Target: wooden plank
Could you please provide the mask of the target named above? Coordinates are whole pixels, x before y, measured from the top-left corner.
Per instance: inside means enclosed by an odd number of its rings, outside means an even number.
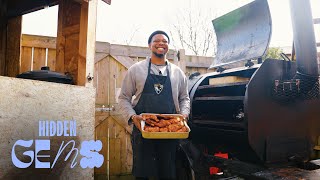
[[[186,58],[188,58],[190,62],[201,62],[208,63],[212,63],[213,59],[213,57],[201,56],[190,55]]]
[[[48,65],[51,71],[55,71],[56,65],[56,50],[54,49],[48,49],[47,63],[47,67]]]
[[[130,139],[130,133],[128,133],[126,129],[115,119],[110,116],[106,119],[96,127],[96,139],[103,139],[103,137],[107,137],[108,133],[107,133],[109,130],[109,138],[114,139],[118,139],[121,143],[115,146],[117,150],[116,150],[112,148],[113,144],[110,144],[110,159],[112,158],[115,159],[119,159],[115,161],[114,161],[110,160],[110,169],[110,173],[114,172],[113,176],[114,175],[129,173],[131,172],[132,164],[132,153]],[[103,151],[103,154],[105,158],[105,164],[102,166],[107,166],[107,155],[108,156],[107,152]],[[100,168],[96,171],[94,172],[101,174],[106,174],[106,171],[105,171]],[[112,169],[112,165],[113,167],[115,162],[120,162],[115,165],[119,168],[116,170]],[[107,142],[103,142],[103,147],[107,147]],[[114,154],[114,152],[118,152],[118,154]],[[96,114],[96,118],[100,118],[98,117],[97,116],[97,112]]]
[[[121,173],[121,168],[120,151],[120,139],[118,138],[110,138],[110,156],[110,175],[117,175]]]
[[[110,111],[110,113],[113,119],[117,124],[121,126],[121,128],[122,128],[126,129],[126,133],[127,132],[130,134],[132,134],[132,127],[129,126],[127,122],[127,121],[124,120],[122,115],[118,113],[119,114],[115,113],[114,112],[113,110],[111,113]],[[117,109],[116,110],[117,112]]]
[[[128,163],[126,167],[126,171],[129,172],[131,172],[133,165],[133,154],[132,149],[131,138],[127,138],[127,148],[128,150],[127,155],[128,153],[127,159],[127,163]],[[131,136],[130,134],[129,137]]]
[[[112,44],[110,47],[110,54],[116,56],[122,56],[139,57],[150,57],[151,55],[151,53],[148,47],[129,46],[125,45],[120,45]],[[167,59],[174,59],[175,57],[176,52],[172,50],[169,50],[167,54]]]
[[[64,28],[62,33],[63,33],[64,36],[67,36],[73,34],[78,34],[80,31],[80,25],[78,24],[70,26]]]
[[[124,128],[120,128],[119,132],[118,133],[120,140],[120,156],[121,154],[120,159],[120,163],[121,167],[120,172],[122,173],[126,173],[126,167],[125,169],[127,162],[127,156],[128,156],[126,143],[126,139],[128,135],[127,134]]]
[[[72,26],[75,27],[80,24],[80,20],[81,4],[74,1],[65,0],[61,0],[59,4],[58,27],[57,46],[57,50],[56,71],[63,73],[69,73],[73,78],[75,83],[77,84],[78,69],[79,43],[79,33],[65,35],[63,33],[65,29]]]
[[[110,72],[109,77],[110,75],[109,83],[110,81],[109,90],[109,103],[113,105],[114,104],[116,103],[116,96],[115,98],[116,90],[116,86],[118,79],[118,77],[119,67],[123,66],[117,61],[113,58],[111,58],[110,65]]]
[[[104,162],[103,166],[97,169],[96,167],[95,172],[97,174],[102,174],[107,175],[108,161],[108,155],[112,154],[111,153],[111,150],[108,151],[108,130],[109,132],[112,127],[112,123],[114,126],[114,119],[110,116],[108,116],[108,113],[96,113],[96,115],[95,117],[97,122],[97,118],[100,123],[96,126],[95,132],[96,136],[96,139],[101,140],[103,144],[103,148],[101,152],[101,153],[104,157]],[[110,136],[110,131],[109,134]],[[107,153],[109,153],[110,151],[110,154]]]
[[[99,66],[98,67],[98,63],[95,63],[94,67],[94,71],[96,72],[95,78],[93,80],[93,84],[96,89],[96,100],[97,98],[98,91],[97,93],[98,81],[97,70]],[[96,103],[96,108],[97,106],[97,101]]]
[[[191,55],[193,56],[186,56],[186,66],[189,67],[205,68],[209,68],[213,60],[213,58],[211,57],[199,56],[195,56]]]
[[[123,174],[126,174],[131,173],[132,169],[133,162],[132,161],[133,156],[132,152],[131,139],[130,135],[131,136],[127,131],[126,133],[124,141],[125,139],[125,145],[121,145],[124,147],[125,147],[126,151],[125,158],[125,163],[122,164],[122,168],[121,170]]]
[[[117,81],[116,88],[121,88],[123,80],[124,80],[125,76],[127,73],[128,68],[127,68],[124,66],[119,66],[117,78]]]
[[[22,47],[21,60],[21,62],[20,73],[28,71],[31,71],[32,55],[32,48],[30,47]]]
[[[0,1],[0,76],[1,76],[5,75],[6,71],[6,46],[7,28],[7,7],[7,0],[4,0]]]
[[[56,49],[56,38],[54,37],[43,36],[31,35],[24,34],[23,33],[22,38],[21,46],[33,47],[42,48],[47,48]]]
[[[92,0],[90,1],[89,1],[87,23],[87,40],[86,47],[87,53],[86,51],[86,56],[85,73],[81,72],[84,74],[85,78],[91,75],[93,78],[94,74],[94,64],[96,35],[96,28],[97,16],[97,12],[98,0]],[[85,87],[93,87],[93,85],[92,81],[86,81]]]
[[[177,53],[177,58],[178,62],[177,64],[181,69],[183,72],[186,72],[186,58],[185,51],[184,49],[180,49]]]
[[[33,70],[40,70],[41,68],[41,67],[45,66],[46,60],[46,49],[42,48],[34,48],[33,65],[32,71]]]
[[[22,16],[17,16],[19,17],[12,18],[8,20],[7,33],[7,39],[6,56],[7,76],[14,77],[19,74],[20,70],[20,54],[21,38],[22,20]]]
[[[77,85],[81,85],[82,86],[86,85],[86,63],[87,49],[87,45],[88,25],[88,9],[89,3],[87,2],[83,2],[81,6],[81,12],[80,23],[79,28],[80,26],[79,39],[79,54],[78,58],[77,77],[78,75]],[[93,76],[93,71],[91,75]]]
[[[109,55],[105,53],[96,52],[95,54],[95,58],[94,62],[95,64],[101,60],[102,60]]]
[[[101,42],[97,41],[96,44],[96,52],[101,53],[111,54],[110,53],[110,45],[111,47],[110,43],[106,42]]]
[[[119,138],[120,140],[120,165],[120,173],[123,174],[127,173],[131,173],[132,165],[132,151],[130,139],[130,132],[128,132],[127,128],[129,128],[131,129],[126,122],[124,125],[123,119],[116,119],[117,117],[112,115],[112,121],[109,120],[110,123],[109,128],[111,129],[110,132],[110,137],[113,138]],[[110,149],[110,153],[112,152]]]
[[[65,37],[66,41],[65,43],[64,62],[64,67],[65,67],[64,71],[71,75],[73,79],[76,84],[78,76],[78,58],[79,36],[78,34],[73,34],[73,35]]]
[[[5,68],[6,62],[6,57],[5,59],[6,55],[6,29],[0,27],[0,76],[4,76],[6,72],[6,66]]]
[[[96,87],[95,85],[96,91],[96,104],[107,105],[109,100],[108,97],[109,89],[108,91],[110,80],[110,73],[109,69],[110,65],[110,58],[109,56],[105,58],[97,63],[97,69],[95,70],[96,74],[94,80],[95,82],[96,80]]]
[[[109,132],[108,128],[110,123],[109,122],[109,121],[113,121],[112,117],[107,114],[109,113],[104,113],[101,115],[97,115],[95,116],[96,120],[100,121],[100,123],[96,125],[96,136],[97,138],[102,137],[107,137],[108,135],[108,130]]]
[[[113,56],[111,55],[115,60],[128,69],[134,64],[137,62],[135,61],[131,58],[127,56]]]
[[[146,47],[131,46],[121,45],[112,44],[110,47],[110,54],[116,56],[128,56],[145,57],[150,56],[150,50]]]
[[[95,168],[94,171],[95,174],[107,174],[107,170],[108,158],[107,160],[108,152],[108,138],[106,137],[100,137],[96,138],[96,140],[100,140],[101,141],[103,146],[102,145],[102,149],[99,153],[103,155],[104,157],[104,161],[103,165],[99,168]]]
[[[185,65],[186,63],[186,67],[190,67],[205,68],[209,68],[211,64],[198,62],[186,62]]]
[[[112,119],[110,120],[109,121],[108,127],[110,131],[109,130],[109,134],[110,138],[117,138],[116,135],[117,130],[118,132],[118,128],[115,121],[111,116],[110,118]]]
[[[128,68],[122,64],[111,56],[110,59],[111,59],[110,64],[110,86],[110,104],[115,107],[117,106],[118,101],[118,97],[121,89],[122,83],[127,72]],[[110,113],[114,116],[117,112],[118,111],[114,111]],[[131,59],[130,61],[132,61]]]
[[[118,122],[113,119],[115,123],[117,130],[115,133],[115,138],[119,138],[120,140],[123,136],[124,138],[125,133],[125,129],[120,125],[119,126]]]
[[[80,24],[81,8],[82,4],[79,3],[74,1],[67,0],[63,0],[64,6],[64,13],[65,15],[63,21],[63,27],[65,28],[73,26],[78,25]],[[61,4],[60,2],[59,5]]]
[[[65,45],[65,37],[63,34],[63,21],[65,14],[65,10],[64,12],[65,6],[65,1],[67,0],[60,0],[59,4],[58,15],[58,25],[57,30],[56,51],[56,65],[55,69],[56,71],[61,73],[65,73],[64,59]]]

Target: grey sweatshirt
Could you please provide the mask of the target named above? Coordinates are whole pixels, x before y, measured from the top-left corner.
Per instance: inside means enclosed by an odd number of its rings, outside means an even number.
[[[121,90],[119,97],[119,103],[121,112],[128,121],[132,115],[136,114],[133,108],[138,102],[141,96],[144,87],[148,72],[148,67],[150,59],[151,58],[147,58],[147,59],[134,64],[128,70],[123,82]],[[175,107],[178,114],[183,114],[188,115],[190,111],[190,99],[188,93],[188,82],[187,78],[182,70],[177,66],[173,64],[166,60],[168,66],[170,77],[171,84],[172,88],[172,94]],[[136,96],[135,97],[132,102],[132,96]],[[149,71],[154,74],[153,70]]]

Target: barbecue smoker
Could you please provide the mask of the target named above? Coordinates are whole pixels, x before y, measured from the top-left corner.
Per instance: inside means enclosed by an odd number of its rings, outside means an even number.
[[[209,167],[215,166],[245,177],[256,177],[264,179],[275,179],[284,177],[286,173],[276,173],[285,167],[287,174],[295,177],[320,178],[319,161],[310,161],[319,158],[320,132],[320,120],[319,79],[316,46],[310,5],[309,1],[294,0],[290,1],[296,57],[296,63],[285,57],[285,60],[267,59],[260,64],[254,64],[249,60],[258,59],[267,51],[271,34],[271,18],[267,0],[257,0],[214,20],[213,24],[217,35],[217,55],[211,68],[215,68],[219,71],[190,78],[189,88],[191,103],[191,111],[189,123],[191,130],[191,137],[186,141],[181,142],[181,153],[178,153],[178,174],[181,179],[193,179],[209,172]],[[247,61],[244,67],[226,69],[230,64],[238,61]],[[228,153],[229,159],[218,158],[212,155],[219,152]],[[312,172],[315,176],[306,175]]]

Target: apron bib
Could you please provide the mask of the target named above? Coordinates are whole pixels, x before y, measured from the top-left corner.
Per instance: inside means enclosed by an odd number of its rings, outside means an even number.
[[[134,125],[132,133],[133,164],[133,175],[137,177],[148,177],[171,178],[175,178],[176,174],[175,164],[176,150],[178,144],[178,140],[160,140],[144,139],[139,131]],[[150,74],[151,64],[151,59],[149,62],[147,78],[140,98],[137,104],[134,108],[136,114],[147,113],[170,114],[175,114],[176,110],[174,104],[172,93],[171,83],[169,74],[168,65],[166,69],[167,73],[167,76],[162,76],[158,75]]]

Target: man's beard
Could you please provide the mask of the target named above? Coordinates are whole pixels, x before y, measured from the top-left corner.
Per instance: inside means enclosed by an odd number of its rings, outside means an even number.
[[[159,54],[155,52],[152,53],[159,58],[165,57],[163,56],[166,54]]]

